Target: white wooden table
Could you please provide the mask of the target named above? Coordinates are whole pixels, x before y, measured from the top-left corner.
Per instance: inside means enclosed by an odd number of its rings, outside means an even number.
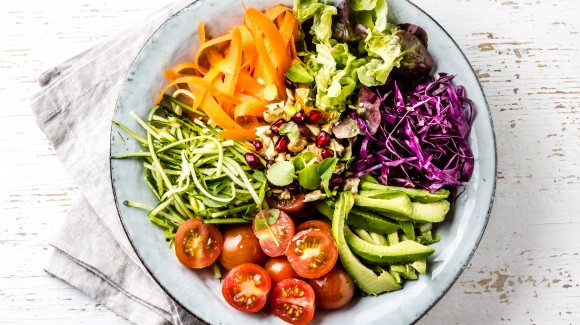
[[[447,295],[421,320],[421,324],[573,324],[580,323],[580,167],[580,0],[543,1],[519,0],[414,0],[448,30],[465,52],[480,77],[492,111],[498,143],[497,195],[491,219],[484,237],[469,266]],[[43,268],[49,252],[48,241],[78,193],[43,134],[38,130],[27,100],[38,88],[36,78],[45,70],[75,54],[105,40],[163,5],[159,0],[20,0],[3,2],[0,14],[0,172],[0,323],[29,323],[34,322],[68,324],[86,323],[103,324],[126,324],[123,319],[75,289],[45,273]]]

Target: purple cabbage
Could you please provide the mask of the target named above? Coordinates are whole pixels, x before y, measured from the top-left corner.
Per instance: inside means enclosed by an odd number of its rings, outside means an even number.
[[[354,149],[360,153],[350,168],[356,178],[368,173],[380,179],[380,183],[399,186],[425,188],[432,192],[442,188],[451,188],[469,180],[473,170],[474,158],[467,141],[475,113],[472,101],[467,98],[463,86],[454,87],[452,83],[454,76],[441,73],[439,79],[428,77],[426,81],[403,93],[395,82],[390,89],[380,91],[377,97],[383,101],[380,108],[381,122],[375,134],[371,133],[364,118],[353,112],[348,116],[357,120],[362,135],[357,136]],[[373,96],[368,96],[373,101]]]

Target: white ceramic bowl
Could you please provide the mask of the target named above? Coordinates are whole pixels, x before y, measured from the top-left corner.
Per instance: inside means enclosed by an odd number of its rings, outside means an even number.
[[[482,90],[475,73],[459,47],[440,25],[408,0],[390,0],[389,5],[391,18],[397,23],[409,22],[422,26],[429,33],[429,49],[436,63],[436,71],[458,75],[454,83],[464,85],[476,108],[477,114],[469,140],[475,157],[475,165],[472,178],[450,212],[445,222],[435,229],[443,240],[433,245],[436,251],[428,260],[428,274],[421,276],[418,281],[406,281],[403,290],[374,297],[355,298],[346,308],[331,312],[317,311],[313,323],[336,324],[406,324],[415,322],[441,298],[459,276],[473,254],[483,234],[492,205],[495,187],[496,161],[495,141],[490,113]],[[126,200],[142,202],[155,205],[156,201],[143,179],[143,168],[139,160],[111,160],[112,181],[119,214],[127,234],[141,260],[156,281],[177,302],[204,322],[215,324],[261,324],[284,323],[279,319],[266,313],[246,314],[229,307],[221,295],[221,283],[208,271],[196,271],[183,267],[177,260],[173,250],[169,249],[161,230],[150,222],[144,211],[119,204]],[[129,115],[130,110],[144,117],[154,104],[154,100],[165,82],[163,70],[194,56],[197,46],[197,23],[202,18],[213,35],[221,35],[234,25],[240,23],[243,12],[241,0],[197,0],[169,19],[150,39],[134,61],[118,99],[115,118],[133,130],[143,130]],[[111,136],[111,155],[140,150],[138,142],[121,140],[118,127],[113,126]],[[246,6],[264,9],[280,2],[279,0],[245,0]],[[283,0],[284,5],[292,6],[291,1]]]

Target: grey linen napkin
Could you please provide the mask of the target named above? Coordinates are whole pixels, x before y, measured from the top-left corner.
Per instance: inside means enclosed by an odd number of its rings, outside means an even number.
[[[102,44],[79,55],[44,73],[38,80],[42,88],[32,99],[32,108],[39,126],[48,137],[69,174],[83,195],[74,202],[62,227],[51,242],[54,249],[46,267],[46,271],[78,288],[120,315],[137,324],[187,324],[200,323],[196,318],[177,305],[157,284],[148,274],[134,252],[121,225],[113,197],[109,166],[109,147],[111,122],[118,93],[133,60],[152,33],[170,16],[192,1],[176,1],[157,11],[132,28]]]

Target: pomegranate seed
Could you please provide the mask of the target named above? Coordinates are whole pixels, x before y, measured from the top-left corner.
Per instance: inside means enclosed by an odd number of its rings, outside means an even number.
[[[290,141],[289,140],[287,136],[281,136],[276,143],[276,150],[280,153],[284,153],[287,151],[287,147]]]
[[[301,110],[294,114],[294,115],[292,118],[293,121],[297,124],[302,124],[304,121],[306,117],[306,116],[303,110]]]
[[[325,158],[330,158],[334,157],[334,151],[330,149],[324,148],[323,147],[321,154],[322,158],[327,159]]]
[[[270,168],[274,163],[274,161],[270,160],[268,160],[266,166],[266,168]]]
[[[252,142],[252,144],[254,148],[254,150],[259,152],[260,151],[263,149],[263,144],[260,140],[256,140]]]
[[[279,130],[285,122],[285,120],[281,118],[281,119],[278,120],[271,125],[271,129],[273,133],[278,134],[279,134]]]
[[[334,174],[331,178],[329,182],[329,185],[331,189],[335,188],[341,185],[343,179],[340,175],[336,174]]]
[[[322,119],[322,114],[320,111],[316,110],[311,110],[313,111],[310,111],[306,119],[309,124],[319,124]]]
[[[310,133],[309,129],[302,125],[299,126],[299,131],[300,135],[304,136],[308,136]]]
[[[296,194],[300,192],[300,188],[299,184],[295,181],[286,187],[286,188],[288,191],[294,194]]]
[[[260,167],[260,161],[258,157],[255,154],[251,153],[246,153],[245,156],[246,162],[247,160],[248,166],[252,169],[256,169]]]
[[[331,140],[331,138],[330,134],[325,131],[321,131],[317,137],[316,138],[315,142],[317,147],[321,148],[326,146],[330,144]]]
[[[296,88],[294,83],[287,77],[285,77],[284,83],[286,87],[287,88],[291,90],[295,90]]]

